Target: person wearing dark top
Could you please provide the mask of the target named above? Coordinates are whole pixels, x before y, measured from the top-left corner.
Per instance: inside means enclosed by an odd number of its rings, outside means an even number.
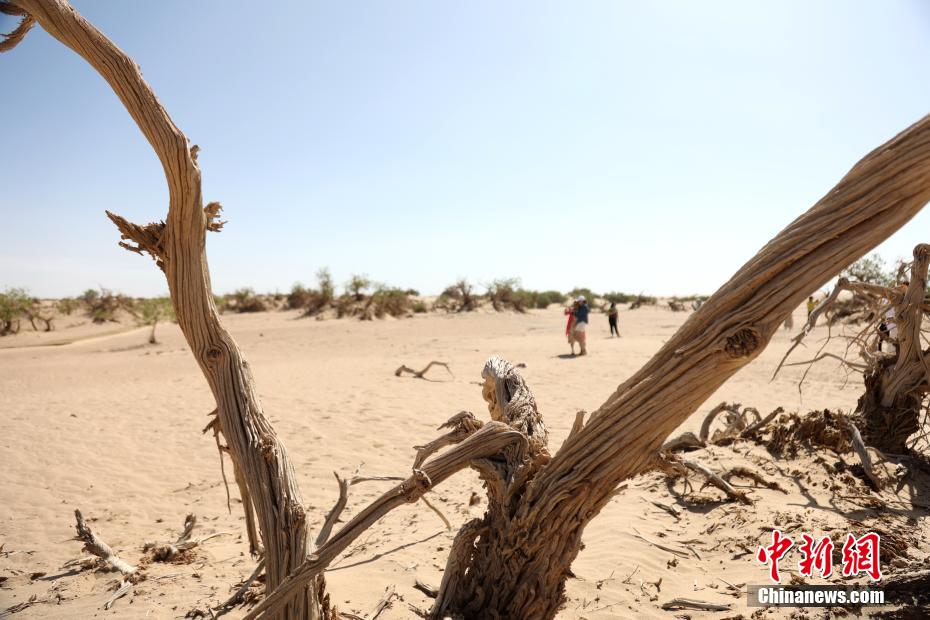
[[[611,335],[611,337],[619,337],[620,336],[618,328],[618,315],[619,313],[615,302],[611,302],[608,311],[608,318]]]
[[[589,308],[583,295],[576,298],[576,306],[574,312],[575,323],[574,330],[575,340],[580,344],[580,355],[587,355],[586,344],[586,330],[588,322],[589,312]]]

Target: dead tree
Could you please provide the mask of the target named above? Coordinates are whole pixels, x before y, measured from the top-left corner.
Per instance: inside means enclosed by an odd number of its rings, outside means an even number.
[[[841,269],[876,246],[915,215],[930,198],[930,116],[923,119],[863,158],[825,197],[776,236],[708,300],[640,371],[624,382],[584,424],[580,423],[558,451],[549,457],[545,429],[527,388],[513,368],[499,362],[485,373],[485,391],[493,419],[451,449],[431,457],[406,480],[366,508],[312,553],[305,513],[286,452],[262,412],[248,364],[220,321],[212,298],[205,249],[205,232],[215,226],[214,214],[204,210],[196,151],[167,115],[133,61],[62,0],[6,0],[3,11],[24,16],[23,24],[2,46],[7,49],[20,40],[33,20],[89,62],[111,85],[161,160],[170,189],[167,221],[140,227],[111,214],[131,250],[150,253],[166,276],[179,323],[217,401],[219,425],[236,469],[246,511],[254,510],[264,546],[269,596],[256,611],[280,618],[314,618],[328,615],[327,599],[321,597],[321,572],[355,538],[393,508],[416,499],[463,467],[476,466],[486,482],[490,499],[485,518],[465,524],[456,539],[432,615],[459,613],[472,618],[552,618],[564,601],[564,582],[578,552],[584,528],[608,502],[620,482],[650,466],[664,439],[733,374],[756,357],[793,308]]]
[[[250,520],[254,510],[263,548],[268,586],[273,589],[313,551],[305,510],[286,451],[263,412],[248,364],[232,337],[221,324],[212,293],[205,250],[205,232],[219,229],[219,203],[204,206],[196,145],[191,145],[165,111],[134,61],[63,0],[18,0],[0,3],[5,13],[23,16],[23,26],[37,22],[45,31],[85,59],[110,85],[159,157],[170,189],[167,220],[143,226],[133,224],[114,214],[108,214],[121,231],[126,249],[149,253],[165,274],[178,323],[216,399],[218,425],[226,442],[243,495],[243,506]],[[318,578],[304,585],[278,617],[300,619],[326,617],[329,604],[319,596],[323,581]],[[6,50],[21,40],[29,28],[22,26],[14,31],[18,37],[6,40]]]
[[[927,300],[927,279],[930,262],[930,245],[920,244],[913,250],[913,260],[909,266],[909,280],[906,286],[888,287],[840,278],[830,295],[815,308],[801,332],[795,337],[781,364],[812,330],[820,316],[831,311],[844,293],[852,293],[862,314],[871,317],[864,326],[844,337],[849,341],[848,351],[858,354],[860,360],[854,361],[821,351],[811,360],[794,364],[811,364],[826,358],[836,359],[849,368],[863,372],[865,390],[857,405],[858,423],[865,443],[890,453],[901,454],[907,450],[907,441],[919,428],[919,417],[930,389],[930,342],[926,336],[930,326],[930,305]],[[893,322],[896,334],[892,337],[880,329],[881,322]]]

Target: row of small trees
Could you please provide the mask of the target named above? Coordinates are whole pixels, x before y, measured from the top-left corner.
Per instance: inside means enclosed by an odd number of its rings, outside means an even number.
[[[588,288],[575,288],[565,293],[556,290],[536,291],[523,288],[517,278],[498,279],[484,285],[484,293],[479,293],[474,285],[463,279],[444,289],[431,306],[419,298],[418,290],[393,287],[372,281],[367,276],[355,274],[343,285],[343,292],[339,294],[330,272],[324,268],[316,273],[316,288],[296,283],[289,294],[260,295],[250,288],[241,288],[228,295],[215,296],[216,307],[222,312],[252,313],[280,309],[302,310],[306,316],[319,316],[329,309],[337,318],[350,317],[366,320],[390,316],[398,318],[432,310],[451,312],[467,312],[489,305],[496,311],[525,312],[530,309],[543,309],[553,304],[562,304],[580,295],[594,304],[597,299],[603,305],[610,303],[630,304],[631,308],[656,304],[656,297],[615,292],[596,294]],[[52,330],[55,313],[70,316],[79,311],[96,323],[116,322],[124,314],[153,329],[151,339],[154,343],[154,330],[158,322],[174,319],[170,299],[166,297],[148,298],[133,298],[105,289],[89,289],[79,296],[60,299],[51,306],[29,295],[25,289],[9,288],[0,295],[0,335],[18,333],[22,320],[28,320],[34,329]],[[690,301],[699,297],[673,298],[678,301]]]
[[[149,298],[133,298],[104,289],[89,289],[79,296],[60,299],[52,304],[44,302],[30,295],[27,289],[9,287],[0,294],[0,336],[18,333],[24,321],[28,321],[34,331],[53,331],[56,315],[72,316],[77,313],[88,318],[94,323],[118,322],[121,314],[127,315],[142,325],[150,325],[152,329],[149,340],[155,344],[155,329],[159,321],[174,320],[174,312],[171,300],[167,297]]]

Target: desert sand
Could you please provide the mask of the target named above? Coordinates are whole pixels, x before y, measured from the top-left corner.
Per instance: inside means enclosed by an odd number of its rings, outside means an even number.
[[[214,402],[178,328],[160,324],[158,345],[146,344],[148,327],[106,326],[74,325],[46,334],[25,331],[0,342],[0,610],[37,596],[41,601],[16,614],[15,618],[177,618],[225,599],[252,570],[235,484],[229,513],[213,436],[201,433]],[[434,438],[441,423],[463,408],[488,418],[478,381],[485,359],[496,354],[527,365],[523,371],[549,427],[553,453],[565,437],[578,410],[594,411],[621,381],[637,370],[690,315],[655,306],[621,312],[621,339],[609,339],[606,316],[594,313],[587,357],[568,358],[561,311],[555,306],[522,314],[477,312],[457,315],[427,314],[404,320],[315,320],[280,311],[222,317],[251,363],[265,409],[293,459],[306,505],[318,526],[338,494],[332,471],[350,475],[362,462],[364,475],[408,475],[416,445]],[[756,502],[751,506],[725,501],[679,503],[656,472],[634,478],[587,528],[560,618],[646,618],[751,616],[745,596],[729,587],[765,583],[767,572],[753,557],[776,523],[785,531],[818,533],[848,527],[847,517],[863,519],[876,513],[830,493],[830,476],[813,454],[782,462],[758,446],[745,443],[696,451],[690,455],[718,471],[733,463],[749,465],[777,481],[787,494],[734,479]],[[412,618],[412,606],[428,610],[431,600],[413,587],[415,578],[437,585],[457,526],[485,510],[478,477],[465,472],[435,490],[432,501],[452,523],[451,531],[423,504],[406,506],[383,519],[326,573],[328,588],[340,610],[365,616],[392,584],[400,597],[379,618]],[[766,413],[781,405],[787,410],[852,409],[860,392],[860,378],[827,361],[812,368],[800,395],[797,384],[804,367],[788,367],[772,382],[774,368],[788,345],[789,333],[781,330],[760,357],[744,368],[679,429],[697,431],[704,414],[719,401],[737,401]],[[102,609],[117,579],[113,574],[61,568],[82,553],[74,537],[74,508],[80,508],[98,533],[129,563],[140,560],[143,541],[175,539],[188,512],[198,516],[197,536],[223,532],[198,547],[191,562],[148,564],[145,579],[108,611]],[[730,613],[663,611],[660,605],[676,596],[732,605]],[[391,485],[386,481],[353,486],[344,519]],[[883,518],[915,540],[926,539],[926,526],[904,510]],[[394,376],[401,363],[418,368],[432,360],[448,362],[455,376],[435,367],[426,380]],[[663,551],[637,535],[686,552],[683,556]],[[652,500],[678,507],[679,519],[654,505]],[[855,462],[855,455],[826,454],[826,460]],[[792,610],[767,611],[760,617],[787,617]],[[819,327],[808,341],[816,344],[827,332]],[[923,559],[924,550],[913,547],[910,561]],[[701,493],[722,500],[720,492],[708,488]],[[794,325],[802,325],[803,309],[797,309]],[[241,607],[226,617],[242,617]],[[469,505],[474,492],[482,502]]]

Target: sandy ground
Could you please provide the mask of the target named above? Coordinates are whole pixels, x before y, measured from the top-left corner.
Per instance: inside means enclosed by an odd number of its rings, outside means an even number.
[[[37,595],[42,602],[16,614],[15,618],[176,618],[226,598],[254,566],[243,538],[243,522],[235,488],[229,514],[214,439],[201,434],[213,401],[176,325],[158,326],[160,345],[146,345],[147,328],[74,326],[81,340],[66,345],[68,330],[3,338],[0,367],[0,610]],[[593,410],[624,379],[646,361],[689,315],[655,307],[621,312],[622,339],[609,339],[606,317],[593,314],[589,357],[569,359],[559,308],[525,314],[418,315],[410,319],[367,322],[301,319],[292,311],[223,316],[252,365],[265,409],[289,449],[310,514],[318,525],[337,495],[332,471],[351,473],[361,462],[369,475],[407,475],[414,446],[437,436],[436,426],[463,408],[487,416],[477,382],[483,362],[493,353],[527,364],[524,373],[550,429],[550,448],[556,449],[567,434],[577,409]],[[731,613],[686,612],[693,617],[749,616],[744,595],[730,596],[726,584],[765,583],[766,570],[744,548],[766,543],[775,521],[815,532],[846,526],[845,517],[867,515],[869,510],[831,500],[829,475],[776,460],[760,447],[744,446],[703,450],[697,456],[715,469],[737,460],[774,476],[789,492],[753,488],[754,506],[722,502],[680,506],[679,520],[649,502],[677,503],[655,473],[637,478],[588,526],[560,618],[672,618],[659,605],[677,595],[733,605]],[[333,601],[344,611],[366,615],[392,583],[401,597],[380,618],[414,618],[410,605],[428,609],[431,601],[413,587],[415,577],[438,585],[452,536],[436,515],[420,505],[404,507],[387,516],[326,573]],[[737,401],[766,412],[780,405],[787,409],[852,408],[858,395],[858,377],[846,378],[833,362],[812,369],[801,399],[796,385],[802,369],[793,366],[771,382],[772,371],[787,346],[788,332],[781,332],[758,359],[738,374],[681,427],[696,432],[705,411],[721,400]],[[140,560],[143,541],[174,539],[189,511],[199,517],[197,535],[227,532],[204,543],[191,563],[149,565],[148,578],[106,612],[102,608],[117,580],[112,574],[72,571],[61,566],[82,554],[73,540],[73,509],[80,508],[98,533],[130,563]],[[437,489],[435,500],[454,526],[483,513],[484,503],[468,505],[473,491],[484,497],[476,477],[466,472]],[[454,378],[435,368],[430,381],[393,376],[400,363],[418,367],[433,359],[450,362]],[[375,482],[353,487],[346,515],[351,515],[390,484]],[[694,549],[680,558],[636,537],[636,533],[669,546]],[[900,523],[919,535],[925,534],[923,521],[908,511]]]

